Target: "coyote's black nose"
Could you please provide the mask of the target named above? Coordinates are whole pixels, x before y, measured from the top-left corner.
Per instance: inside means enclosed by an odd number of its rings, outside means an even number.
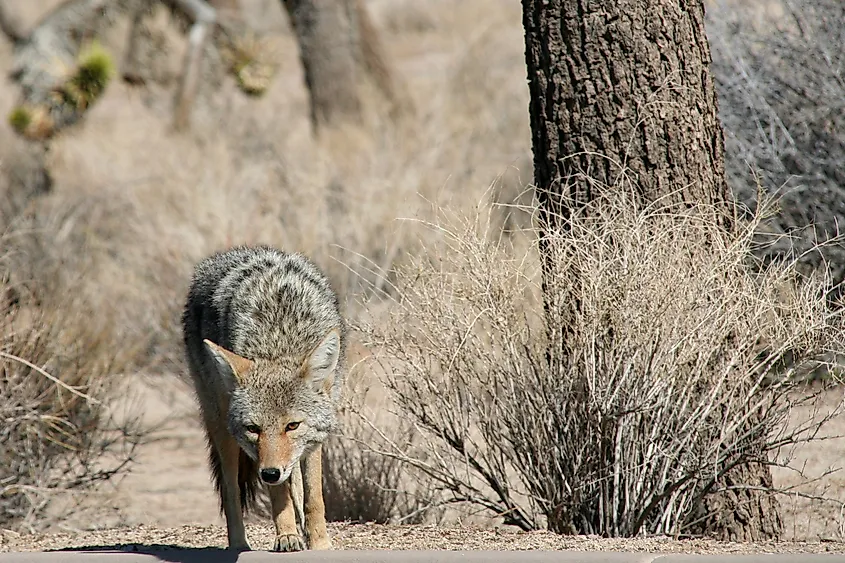
[[[274,484],[278,482],[281,476],[281,471],[277,468],[265,468],[260,470],[260,475],[262,480],[266,483],[270,484]]]

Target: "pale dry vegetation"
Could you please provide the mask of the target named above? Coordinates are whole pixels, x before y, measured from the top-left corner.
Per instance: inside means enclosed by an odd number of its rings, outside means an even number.
[[[204,90],[196,107],[192,132],[177,136],[170,129],[172,91],[155,86],[138,90],[114,80],[82,121],[53,139],[46,150],[24,144],[5,121],[0,126],[4,245],[20,259],[8,270],[44,298],[28,306],[32,316],[25,336],[39,335],[38,348],[13,348],[23,358],[83,389],[121,385],[121,374],[131,370],[152,377],[184,372],[178,320],[193,263],[209,253],[231,245],[265,243],[311,255],[328,273],[348,302],[349,314],[356,315],[354,297],[371,283],[385,285],[382,275],[398,257],[414,249],[418,236],[395,218],[422,213],[427,199],[462,206],[476,199],[495,178],[528,154],[527,94],[524,85],[518,6],[502,1],[491,11],[489,2],[467,2],[454,11],[435,1],[418,15],[432,25],[420,26],[404,16],[406,3],[372,3],[375,22],[391,21],[386,38],[401,61],[419,117],[396,130],[378,122],[374,136],[352,128],[313,139],[296,47],[279,2],[244,2],[249,23],[259,31],[273,32],[281,54],[277,79],[261,99],[246,98],[231,78]],[[355,443],[337,450],[349,459],[337,459],[337,468],[359,467],[360,473],[338,472],[345,480],[336,489],[362,497],[383,489],[397,490],[395,462],[359,464],[362,454]],[[79,335],[73,357],[98,368],[55,374],[49,357],[63,352],[58,341],[49,349],[46,341]],[[337,516],[367,520],[407,515],[398,500],[392,508]],[[119,21],[101,41],[104,47],[119,56],[127,25]],[[54,384],[16,366],[16,371],[37,397]],[[18,12],[30,26],[56,2],[31,2]],[[176,51],[185,48],[181,30],[158,27]],[[0,105],[12,109],[16,98],[15,86],[7,82],[0,90]],[[465,22],[483,18],[486,32],[465,37]],[[11,47],[0,43],[0,64],[10,65]],[[62,285],[51,282],[54,269],[63,279]],[[41,476],[58,488],[65,482]],[[464,80],[470,71],[484,80]],[[371,262],[380,265],[376,273],[369,273]]]
[[[841,202],[845,196],[845,119],[845,100],[842,95],[845,84],[845,58],[841,49],[835,48],[845,40],[845,29],[841,24],[845,15],[845,4],[836,0],[769,0],[761,2],[732,2],[728,0],[714,0],[707,26],[713,53],[721,118],[726,129],[727,171],[730,184],[737,199],[754,209],[758,185],[779,198],[780,211],[766,222],[765,229],[775,233],[798,233],[795,237],[770,239],[771,244],[758,250],[760,255],[769,258],[781,256],[795,249],[803,253],[801,261],[805,272],[821,267],[830,268],[837,282],[845,278],[845,256],[841,243],[816,247],[817,242],[839,236],[843,218]]]
[[[794,375],[814,366],[843,344],[840,312],[828,309],[825,297],[831,286],[824,278],[801,280],[794,259],[750,268],[757,219],[725,233],[715,209],[638,205],[631,185],[608,188],[595,187],[596,201],[544,231],[538,239],[550,256],[542,300],[537,249],[519,250],[490,232],[485,215],[442,217],[430,226],[435,243],[397,269],[393,307],[363,327],[400,418],[413,421],[416,435],[399,442],[386,430],[374,447],[381,454],[400,459],[435,482],[444,502],[472,503],[525,530],[547,527],[556,532],[620,536],[691,534],[707,515],[700,510],[703,497],[719,492],[721,478],[738,464],[757,463],[777,465],[783,450],[813,438],[840,408],[798,424],[785,424],[792,412],[823,399],[826,386],[809,389]]]
[[[378,442],[380,438],[378,432],[352,413],[344,412],[342,433],[328,441],[323,448],[326,453],[324,464],[324,494],[327,501],[326,517],[329,522],[386,523],[414,524],[435,519],[442,513],[433,506],[434,495],[432,490],[415,488],[404,463],[395,457],[381,455],[370,448],[371,444]],[[412,435],[410,425],[397,429],[393,428],[391,434],[407,438]]]
[[[68,236],[67,228],[81,215],[75,208],[63,216],[55,216],[44,222],[29,221],[1,238],[3,244],[15,249],[0,257],[0,424],[0,526],[28,529],[43,528],[50,503],[61,500],[67,511],[49,511],[52,518],[61,520],[74,505],[71,496],[125,470],[144,434],[139,419],[129,403],[129,411],[114,412],[109,406],[125,374],[135,370],[143,353],[143,343],[129,344],[122,338],[119,319],[93,295],[78,291],[81,280],[95,265],[84,257],[85,243]]]

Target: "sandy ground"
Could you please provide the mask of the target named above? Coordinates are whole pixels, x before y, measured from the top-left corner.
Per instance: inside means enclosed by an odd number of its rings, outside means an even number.
[[[142,447],[131,472],[88,498],[80,505],[78,515],[62,523],[60,529],[46,534],[21,534],[0,530],[0,551],[25,551],[97,546],[137,546],[226,547],[225,528],[210,481],[205,458],[205,445],[190,389],[178,379],[159,376],[135,379],[124,399],[143,409],[145,424],[160,426],[153,439]],[[711,553],[845,552],[845,542],[839,532],[839,516],[831,505],[796,498],[794,502],[782,501],[787,538],[802,540],[752,544],[724,543],[700,539],[680,541],[667,538],[613,539],[594,537],[564,537],[545,532],[523,533],[492,521],[486,526],[387,526],[368,524],[330,524],[330,532],[337,549],[408,549],[491,550],[560,549],[579,550]],[[845,457],[845,439],[837,438],[803,447],[792,462],[810,475],[818,474]],[[248,527],[248,535],[254,549],[269,549],[272,545],[273,532],[270,523],[253,518]],[[835,473],[800,490],[826,494],[832,498],[845,499],[845,485]],[[795,472],[777,471],[775,477],[781,487],[798,480]],[[840,417],[826,430],[829,435],[841,435],[845,425],[845,417]],[[828,394],[824,405],[831,407],[841,400],[841,392]]]
[[[625,539],[610,539],[591,536],[569,537],[546,532],[527,533],[504,529],[450,528],[427,526],[403,526],[332,524],[328,527],[336,549],[356,550],[556,550],[723,554],[732,553],[845,553],[845,542],[829,542],[725,543],[699,539],[682,541],[665,538]],[[19,536],[9,533],[0,534],[0,551],[35,551],[87,547],[107,547],[124,550],[153,548],[158,549],[181,547],[225,547],[225,529],[218,526],[194,526],[171,528],[144,526],[106,531],[30,536]],[[270,524],[252,524],[247,527],[247,535],[254,549],[267,550],[272,547],[273,533]]]
[[[199,422],[192,392],[184,382],[174,377],[157,376],[148,378],[140,378],[132,384],[129,401],[142,409],[144,425],[156,428],[151,442],[141,447],[133,470],[118,481],[108,496],[118,520],[115,524],[134,526],[143,524],[153,526],[174,527],[186,524],[209,525],[224,525],[215,492],[212,486],[206,460],[206,447],[204,435]]]

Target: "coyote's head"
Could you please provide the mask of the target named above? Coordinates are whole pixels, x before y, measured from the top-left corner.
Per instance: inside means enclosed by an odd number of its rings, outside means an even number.
[[[257,461],[261,479],[270,485],[284,482],[302,455],[324,440],[337,423],[333,391],[341,348],[339,329],[330,331],[312,351],[304,357],[289,357],[271,360],[245,358],[208,340],[204,341],[221,374],[232,382],[233,387],[228,408],[228,429],[248,455]]]

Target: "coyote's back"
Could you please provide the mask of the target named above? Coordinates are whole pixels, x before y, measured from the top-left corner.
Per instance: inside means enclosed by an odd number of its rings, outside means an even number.
[[[313,263],[301,254],[290,254],[268,247],[239,247],[213,255],[200,262],[196,267],[183,318],[185,341],[189,353],[202,350],[202,340],[206,339],[247,358],[275,359],[293,354],[305,354],[311,351],[330,330],[340,328],[345,337],[344,325],[339,309],[338,299],[328,280]],[[337,378],[333,389],[338,390],[342,382]]]
[[[314,521],[304,523],[310,547],[325,548],[328,544],[321,496],[320,445],[336,425],[336,409],[342,382],[346,332],[337,297],[324,274],[305,257],[266,247],[240,247],[208,257],[196,266],[182,319],[187,358],[208,436],[210,465],[227,520],[230,547],[247,548],[241,513],[254,499],[259,480],[268,483],[277,531],[276,549],[288,551],[303,548],[295,527],[290,500],[289,478],[297,478],[300,460],[303,465],[308,514],[317,514]]]

